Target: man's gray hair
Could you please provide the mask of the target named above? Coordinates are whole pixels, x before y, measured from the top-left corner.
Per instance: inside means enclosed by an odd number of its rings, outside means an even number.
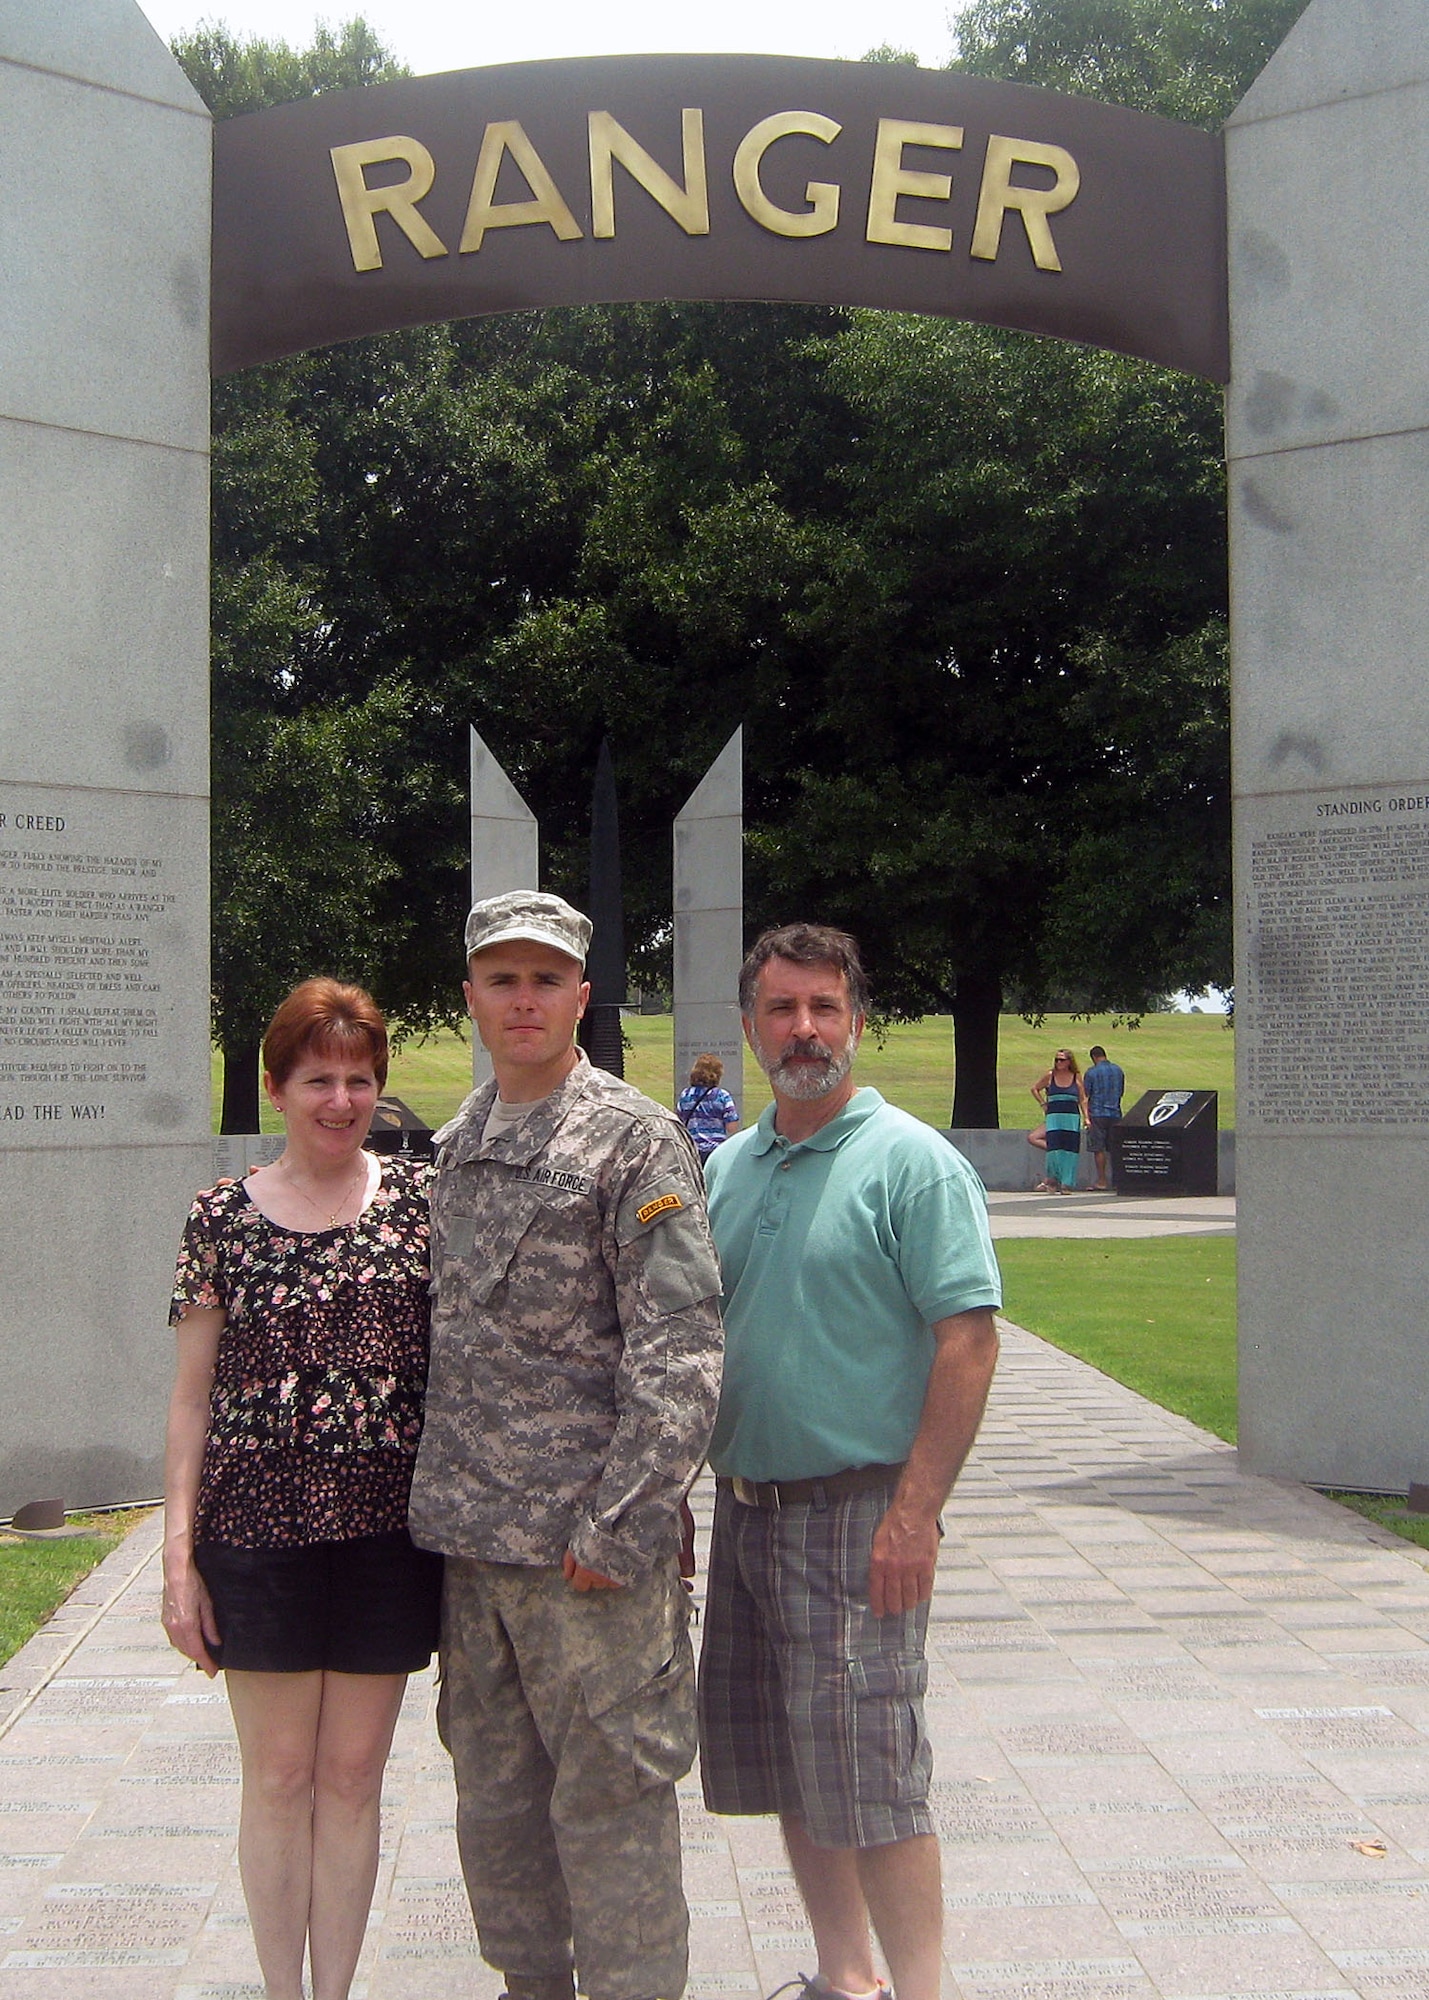
[[[854,1014],[867,1015],[870,1004],[870,992],[856,940],[849,934],[833,927],[807,923],[796,923],[766,930],[751,948],[742,965],[739,978],[739,1004],[742,1015],[753,1017],[759,976],[770,960],[776,957],[797,965],[832,964],[843,975]]]

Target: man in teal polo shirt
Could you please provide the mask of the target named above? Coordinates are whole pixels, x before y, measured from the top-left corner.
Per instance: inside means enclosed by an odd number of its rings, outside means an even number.
[[[871,1997],[879,1992],[868,1929],[877,1932],[899,2000],[937,2000],[941,1982],[942,1874],[927,1796],[932,1758],[923,1724],[926,1625],[940,1534],[939,1513],[977,1433],[997,1354],[994,1311],[1002,1302],[981,1184],[967,1162],[936,1132],[855,1085],[851,1072],[869,1001],[854,939],[828,927],[798,924],[764,934],[743,965],[739,997],[746,1035],[775,1095],[756,1125],[726,1142],[708,1161],[709,1213],[722,1263],[727,1355],[711,1458],[719,1485],[701,1668],[702,1773],[707,1803],[717,1813],[777,1813],[819,1950],[815,1993]]]

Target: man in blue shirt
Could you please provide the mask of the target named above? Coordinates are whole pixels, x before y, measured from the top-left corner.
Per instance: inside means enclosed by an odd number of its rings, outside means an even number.
[[[764,934],[745,961],[739,988],[745,1033],[775,1096],[756,1125],[726,1142],[708,1161],[709,1213],[722,1263],[727,1366],[710,1458],[719,1484],[700,1677],[702,1769],[707,1804],[718,1813],[777,1813],[819,1951],[814,1994],[877,1996],[870,1918],[901,2000],[937,2000],[941,1981],[942,1873],[928,1800],[932,1756],[923,1724],[926,1626],[940,1535],[939,1514],[974,1439],[995,1365],[1000,1288],[980,1181],[943,1137],[854,1083],[851,1072],[869,1001],[853,938],[802,923]]]
[[[1095,1159],[1096,1173],[1095,1189],[1099,1191],[1108,1188],[1109,1127],[1121,1119],[1125,1081],[1124,1073],[1120,1066],[1108,1060],[1105,1049],[1097,1044],[1090,1049],[1091,1062],[1083,1078],[1088,1112],[1089,1143]]]

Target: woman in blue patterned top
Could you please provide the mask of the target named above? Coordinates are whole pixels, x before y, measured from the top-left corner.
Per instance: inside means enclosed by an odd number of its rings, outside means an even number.
[[[702,1162],[738,1128],[738,1111],[731,1094],[722,1087],[723,1062],[713,1054],[705,1053],[697,1057],[691,1069],[688,1086],[680,1092],[676,1107],[677,1114],[689,1132]]]

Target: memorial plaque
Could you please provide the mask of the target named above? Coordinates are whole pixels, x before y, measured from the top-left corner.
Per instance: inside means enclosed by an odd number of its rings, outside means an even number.
[[[182,1984],[175,1991],[174,2000],[265,2000],[264,1987],[246,1982],[204,1982],[197,1984]]]
[[[1358,1880],[1333,1880],[1317,1879],[1281,1882],[1268,1885],[1272,1893],[1280,1899],[1317,1901],[1323,1898],[1380,1897],[1404,1897],[1423,1898],[1429,1890],[1429,1882],[1423,1877],[1407,1879],[1390,1879],[1374,1874]]]
[[[1192,1810],[1187,1802],[1178,1800],[1116,1800],[1047,1801],[1045,1811],[1060,1817],[1103,1817],[1179,1814]]]
[[[1176,1089],[1146,1092],[1110,1131],[1114,1186],[1120,1195],[1215,1195],[1218,1191],[1218,1101],[1216,1092]]]
[[[1090,1889],[1069,1887],[1064,1889],[1040,1890],[987,1890],[979,1892],[944,1892],[942,1899],[944,1908],[950,1910],[1035,1909],[1095,1905],[1098,1899]]]
[[[1171,1699],[1232,1700],[1229,1691],[1188,1662],[1127,1663],[1110,1663],[1098,1669],[1097,1678],[1105,1692],[1131,1699]],[[1082,1661],[1083,1671],[1091,1669],[1095,1663]]]
[[[1190,1779],[1190,1786],[1202,1794],[1201,1804],[1204,1811],[1246,1816],[1266,1810],[1285,1809],[1294,1812],[1335,1805],[1335,1796],[1327,1781],[1318,1773],[1287,1772],[1250,1780]],[[1319,1792],[1320,1799],[1307,1799],[1307,1792]]]
[[[931,1788],[930,1801],[937,1832],[945,1843],[969,1845],[1018,1845],[1053,1841],[1055,1836],[1034,1803],[1018,1789],[935,1780]]]
[[[1229,1862],[1217,1867],[1156,1866],[1098,1871],[1095,1880],[1101,1900],[1114,1919],[1140,1923],[1163,1924],[1189,1920],[1258,1920],[1284,1917],[1264,1888],[1243,1864]],[[1143,1935],[1166,1934],[1156,1930],[1146,1930]]]
[[[1370,785],[1351,792],[1294,792],[1261,798],[1238,887],[1248,945],[1236,1031],[1241,1072],[1238,1121],[1264,1131],[1412,1131],[1423,1124],[1429,1070],[1429,791]]]
[[[476,1959],[479,1954],[469,1905],[461,1878],[412,1878],[398,1883],[388,1906],[380,1953],[384,1959]]]
[[[1337,1952],[1331,1954],[1337,1966],[1344,1971],[1376,1971],[1415,1968],[1429,1968],[1429,1949],[1418,1947],[1401,1947]]]
[[[1374,1827],[1346,1812],[1338,1814],[1327,1811],[1323,1813],[1310,1812],[1242,1821],[1216,1819],[1217,1830],[1227,1839],[1249,1848],[1273,1847],[1296,1853],[1342,1853],[1349,1840],[1376,1838]]]
[[[1189,1648],[1282,1647],[1289,1643],[1284,1630],[1259,1614],[1209,1616],[1198,1613],[1161,1612],[1156,1614],[1156,1623],[1167,1629],[1168,1634]]]
[[[1383,1706],[1341,1708],[1255,1709],[1258,1718],[1280,1724],[1280,1732],[1301,1748],[1324,1750],[1387,1750],[1427,1747],[1424,1734]]]
[[[38,1697],[33,1711],[48,1720],[62,1720],[83,1723],[125,1723],[149,1719],[162,1691],[174,1687],[174,1676],[152,1677],[81,1678],[55,1680]]]
[[[1298,1935],[1300,1927],[1293,1917],[1287,1916],[1251,1918],[1247,1917],[1191,1916],[1177,1918],[1122,1920],[1116,1926],[1127,1939],[1155,1939],[1230,1936]]]
[[[7,970],[0,996],[0,1141],[9,1146],[132,1145],[138,1137],[206,1138],[209,1123],[208,1080],[175,1073],[175,1022],[191,1008],[195,914],[207,908],[206,858],[193,842],[189,801],[73,788],[6,784],[0,802],[0,958]]]
[[[72,1798],[68,1799],[38,1798],[0,1800],[0,1816],[47,1815],[70,1813],[88,1813],[95,1810],[98,1802],[93,1799]]]
[[[116,1765],[123,1761],[122,1754],[117,1752],[67,1753],[48,1752],[40,1753],[0,1755],[0,1769],[8,1767],[28,1767]]]
[[[215,1885],[120,1884],[58,1884],[46,1891],[43,1905],[24,1931],[21,1946],[7,1953],[2,1965],[7,1969],[90,1968],[128,1966],[182,1967]]]
[[[1040,1627],[1030,1620],[965,1620],[940,1621],[938,1644],[941,1650],[954,1652],[969,1651],[990,1651],[1043,1652],[1054,1650],[1052,1644]]]
[[[1145,1746],[1120,1724],[1053,1723],[1018,1727],[1001,1732],[1009,1754],[1036,1756],[1118,1756],[1142,1754]]]
[[[169,1737],[151,1741],[144,1745],[135,1764],[124,1775],[123,1783],[138,1778],[190,1783],[225,1782],[238,1777],[240,1770],[239,1751],[232,1737]]]
[[[1155,1990],[1136,1959],[1103,1959],[957,1963],[951,1968],[968,1996],[996,1995],[998,2000],[1141,2000]]]

